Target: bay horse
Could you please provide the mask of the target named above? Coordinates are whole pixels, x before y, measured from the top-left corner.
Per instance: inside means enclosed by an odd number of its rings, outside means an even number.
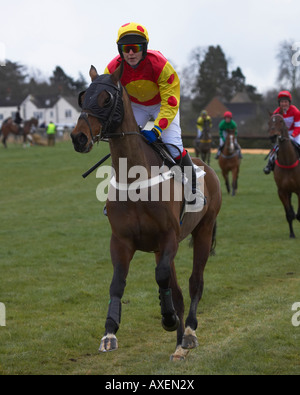
[[[222,171],[228,193],[230,193],[231,191],[229,180],[229,173],[232,173],[232,196],[235,196],[238,188],[238,179],[241,160],[239,156],[239,152],[236,148],[235,143],[235,134],[234,130],[228,130],[224,146],[220,155],[219,160],[219,165]]]
[[[274,174],[274,178],[277,185],[279,197],[285,209],[287,222],[288,222],[290,231],[290,238],[295,238],[295,235],[293,227],[293,222],[296,218],[300,222],[300,167],[299,154],[296,149],[289,136],[288,130],[283,117],[281,114],[274,114],[270,116],[268,132],[271,137],[277,137],[279,147],[275,163]],[[296,215],[292,203],[292,194],[295,193],[298,197],[298,211]]]
[[[1,129],[1,133],[3,137],[2,142],[5,148],[7,148],[7,139],[9,134],[12,133],[15,135],[22,135],[23,137],[23,143],[25,146],[27,139],[30,140],[29,136],[30,136],[31,131],[32,127],[37,127],[38,125],[38,120],[35,118],[31,118],[31,119],[24,122],[24,124],[23,128],[21,128],[15,123],[11,117],[10,117],[3,122]]]
[[[209,121],[207,120],[205,121],[204,122],[204,127],[200,138],[195,139],[194,142],[195,154],[197,158],[201,156],[202,161],[210,165],[211,150],[212,142],[212,138],[209,125]]]
[[[182,185],[182,175],[180,182],[170,178],[170,199],[162,199],[161,190],[157,200],[153,199],[133,201],[127,198],[123,199],[117,185],[123,185],[122,170],[123,162],[126,157],[128,169],[145,168],[148,183],[152,167],[160,168],[163,163],[161,158],[141,135],[133,113],[129,96],[120,82],[123,70],[123,64],[111,75],[99,75],[93,65],[90,70],[91,84],[87,90],[79,95],[79,102],[82,108],[82,112],[71,136],[74,148],[79,153],[89,153],[95,142],[104,140],[109,142],[115,181],[115,187],[111,186],[106,204],[107,214],[112,231],[110,250],[114,273],[110,288],[110,298],[104,336],[101,340],[99,352],[112,351],[118,349],[117,333],[121,319],[121,303],[131,260],[137,250],[155,254],[156,260],[155,278],[159,288],[162,320],[162,327],[168,331],[177,331],[177,345],[171,361],[184,360],[190,350],[198,345],[196,331],[198,325],[197,316],[197,307],[202,295],[204,283],[203,272],[216,238],[216,221],[221,205],[221,190],[219,180],[214,171],[198,159],[193,159],[196,164],[205,167],[205,188],[206,204],[200,212],[186,213],[182,221],[181,216],[183,204]],[[192,234],[194,254],[192,274],[189,281],[191,302],[188,316],[184,325],[184,304],[182,292],[177,281],[174,261],[179,245],[189,234]],[[111,190],[116,191],[116,199],[110,199]],[[173,198],[179,190],[180,199]]]

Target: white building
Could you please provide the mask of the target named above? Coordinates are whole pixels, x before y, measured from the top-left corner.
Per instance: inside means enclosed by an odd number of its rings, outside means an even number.
[[[28,95],[23,102],[19,104],[21,117],[25,120],[29,120],[33,117],[39,119],[39,126],[46,126],[52,120],[57,126],[68,127],[74,127],[76,124],[81,111],[78,105],[76,97],[65,97],[59,96],[51,97],[47,97]],[[17,110],[18,105],[13,106],[8,102],[2,102],[0,105],[0,126],[4,120],[10,117],[14,117]]]

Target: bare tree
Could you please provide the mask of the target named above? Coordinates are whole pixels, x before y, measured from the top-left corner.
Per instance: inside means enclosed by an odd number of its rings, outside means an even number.
[[[283,88],[288,89],[292,91],[296,90],[299,84],[300,68],[295,66],[292,61],[295,52],[293,49],[294,40],[285,40],[280,43],[278,48],[278,52],[276,57],[279,62],[279,70],[277,79],[282,89]]]

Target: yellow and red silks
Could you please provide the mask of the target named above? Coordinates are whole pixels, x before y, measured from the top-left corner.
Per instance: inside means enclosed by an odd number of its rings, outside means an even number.
[[[132,102],[145,106],[149,106],[156,105],[161,103],[160,113],[154,123],[154,126],[158,126],[162,131],[168,128],[174,119],[178,111],[180,102],[180,82],[177,73],[165,57],[158,51],[148,50],[146,58],[134,69],[124,61],[124,71],[121,80],[122,85],[126,88]],[[120,56],[116,56],[109,64],[105,70],[105,74],[112,74],[120,65],[122,60]]]

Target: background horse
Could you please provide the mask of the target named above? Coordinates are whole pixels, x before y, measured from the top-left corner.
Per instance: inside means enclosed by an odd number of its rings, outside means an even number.
[[[269,121],[269,128],[268,132],[271,137],[276,136],[278,141],[279,147],[275,164],[274,173],[275,181],[277,185],[279,197],[285,209],[286,215],[290,230],[290,238],[295,238],[295,234],[293,228],[293,222],[296,218],[300,222],[300,172],[299,155],[289,136],[288,129],[285,123],[283,116],[279,114],[273,114]],[[295,193],[298,197],[298,212],[296,216],[292,203],[292,194]]]
[[[220,155],[219,160],[219,165],[222,171],[223,176],[225,180],[226,186],[228,193],[230,193],[229,174],[231,171],[232,175],[232,196],[235,196],[238,188],[238,180],[240,164],[241,161],[239,156],[239,152],[236,148],[235,143],[235,132],[232,130],[228,130],[224,147]]]
[[[21,128],[14,122],[12,118],[9,118],[3,122],[1,129],[1,133],[3,137],[2,142],[5,148],[7,148],[7,139],[10,133],[12,133],[15,135],[23,135],[23,144],[25,145],[30,134],[32,127],[37,127],[38,125],[38,121],[36,118],[32,118],[29,120],[24,122],[24,124],[23,128]]]
[[[201,137],[194,140],[195,154],[198,158],[200,154],[201,156],[202,161],[203,161],[209,165],[210,165],[211,149],[212,141],[212,137],[210,132],[209,121],[207,120],[205,121],[204,122],[204,127],[202,132]]]
[[[163,329],[170,331],[177,330],[177,346],[171,360],[180,360],[185,358],[190,350],[198,345],[196,334],[197,322],[197,307],[202,295],[204,282],[203,272],[215,240],[216,226],[216,219],[221,206],[221,193],[219,179],[211,168],[205,165],[205,195],[208,201],[201,212],[186,213],[181,224],[181,216],[183,205],[182,181],[170,180],[170,199],[163,199],[161,184],[159,187],[159,199],[133,201],[121,198],[122,188],[126,187],[127,174],[122,179],[123,158],[127,158],[128,169],[145,168],[148,184],[152,166],[162,167],[162,160],[141,135],[133,114],[130,100],[125,90],[120,83],[123,68],[122,64],[111,76],[107,75],[98,76],[96,69],[92,67],[89,73],[93,82],[86,93],[81,93],[79,99],[83,105],[83,111],[71,135],[75,151],[83,153],[90,152],[95,142],[104,139],[108,139],[115,173],[114,180],[114,187],[111,186],[107,203],[107,213],[112,231],[110,250],[114,273],[110,289],[110,300],[105,327],[105,334],[101,341],[100,352],[112,351],[118,349],[118,342],[116,336],[121,320],[121,301],[124,291],[130,263],[137,250],[155,253],[156,262],[155,278],[159,289]],[[184,325],[184,304],[182,292],[177,281],[174,261],[180,242],[192,233],[194,250],[193,270],[190,279],[190,292],[191,302],[188,316]],[[203,162],[196,158],[194,162],[201,166]],[[111,199],[111,192],[115,192],[117,198]],[[180,195],[180,199],[175,199],[175,193]],[[151,195],[151,191],[146,189],[147,194]]]

